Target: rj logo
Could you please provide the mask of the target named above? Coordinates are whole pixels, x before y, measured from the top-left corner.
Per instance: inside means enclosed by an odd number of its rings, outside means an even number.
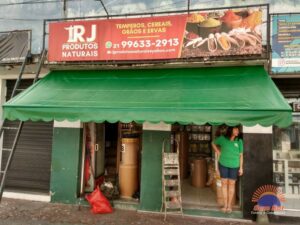
[[[64,28],[68,31],[69,35],[68,40],[67,42],[71,43],[76,42],[93,42],[96,38],[96,25],[94,24],[92,25],[91,26],[91,33],[90,37],[85,37],[85,33],[86,31],[84,26],[82,25],[72,25],[68,27]]]

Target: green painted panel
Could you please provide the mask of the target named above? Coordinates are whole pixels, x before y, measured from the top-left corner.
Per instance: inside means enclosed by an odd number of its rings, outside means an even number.
[[[162,199],[162,144],[164,139],[169,139],[171,133],[167,131],[143,131],[143,140],[142,157],[141,180],[141,192],[139,210],[152,211],[160,211],[161,207]]]
[[[51,202],[72,203],[77,203],[77,197],[79,192],[80,172],[81,151],[82,129],[78,128],[54,128],[53,143],[52,155],[51,176],[51,183],[50,187],[51,193]]]

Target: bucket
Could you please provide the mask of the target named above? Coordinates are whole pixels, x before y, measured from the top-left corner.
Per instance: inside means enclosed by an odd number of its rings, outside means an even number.
[[[206,186],[207,172],[207,163],[205,159],[203,158],[199,158],[201,159],[197,159],[193,160],[192,167],[192,185],[195,187],[202,188]]]
[[[138,162],[138,157],[139,143],[139,139],[137,138],[122,138],[122,148],[121,152],[122,152],[121,164],[127,164],[125,165],[134,164],[136,165]]]
[[[134,165],[120,164],[119,171],[119,180],[120,196],[124,198],[132,198],[132,196],[138,189],[138,166],[136,165]]]

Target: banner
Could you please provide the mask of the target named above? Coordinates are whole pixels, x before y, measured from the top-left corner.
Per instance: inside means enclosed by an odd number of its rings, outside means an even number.
[[[262,44],[262,25],[263,9],[255,7],[246,7],[248,8],[213,10],[215,11],[204,11],[178,15],[121,19],[110,19],[78,21],[62,22],[49,23],[49,61],[103,61],[126,60],[147,60],[172,59],[202,57],[211,57],[241,55],[261,55],[263,51]]]
[[[3,63],[10,63],[23,62],[29,49],[30,49],[30,31],[13,31],[11,32],[0,32],[0,64]]]
[[[300,14],[281,14],[279,15],[273,15],[272,18],[272,70],[271,68],[272,73],[295,73],[300,71]]]

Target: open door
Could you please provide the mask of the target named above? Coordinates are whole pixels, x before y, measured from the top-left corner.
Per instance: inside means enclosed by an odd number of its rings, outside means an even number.
[[[104,174],[105,168],[105,124],[103,123],[99,124],[96,124],[96,135],[95,154],[95,178],[97,178],[102,175]]]
[[[104,169],[105,147],[105,127],[104,123],[99,123],[101,124],[91,122],[84,125],[84,138],[85,142],[84,147],[84,188],[85,192],[93,192],[95,185],[95,180],[100,176],[104,174]]]

